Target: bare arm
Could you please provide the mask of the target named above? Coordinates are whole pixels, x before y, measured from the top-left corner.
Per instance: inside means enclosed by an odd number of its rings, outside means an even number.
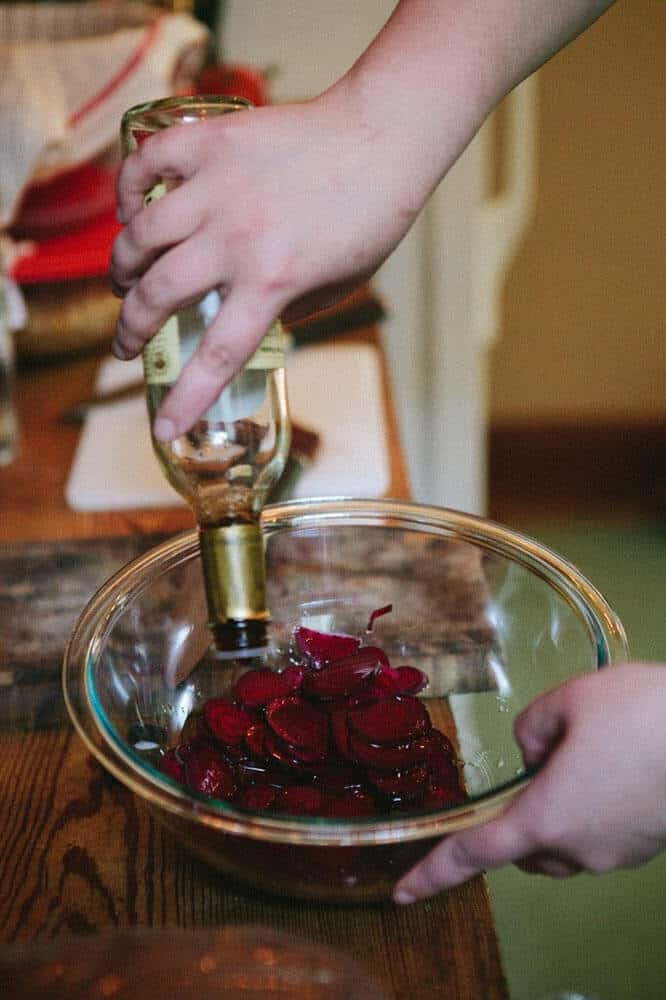
[[[509,90],[610,6],[607,0],[403,0],[367,50],[337,84],[312,101],[227,116],[192,127],[170,129],[154,137],[125,162],[118,185],[119,212],[127,226],[114,247],[112,271],[116,289],[125,296],[114,348],[119,357],[134,357],[172,312],[216,286],[226,290],[220,314],[163,404],[155,426],[156,436],[169,438],[188,429],[250,356],[277,314],[294,317],[334,299],[371,275],[402,239],[435,186],[457,158],[495,105]],[[162,175],[181,178],[180,186],[144,210],[143,195]]]

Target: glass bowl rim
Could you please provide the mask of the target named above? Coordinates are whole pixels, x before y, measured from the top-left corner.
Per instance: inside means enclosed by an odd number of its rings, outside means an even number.
[[[437,837],[491,818],[530,782],[537,769],[529,769],[500,786],[465,802],[436,811],[406,813],[383,818],[333,819],[254,813],[228,803],[217,803],[189,791],[139,760],[121,741],[113,737],[93,710],[88,681],[90,663],[110,627],[126,606],[148,587],[152,580],[198,555],[198,534],[194,528],[161,542],[117,571],[89,600],[72,629],[65,649],[63,667],[63,690],[69,716],[86,746],[109,772],[149,804],[217,831],[283,843],[318,845],[364,845]],[[577,611],[588,627],[597,657],[597,669],[627,659],[628,649],[623,624],[600,592],[575,566],[542,543],[491,520],[447,508],[404,501],[335,497],[296,500],[264,507],[261,524],[266,534],[290,528],[322,527],[330,525],[412,527],[468,543],[511,559],[548,583]]]

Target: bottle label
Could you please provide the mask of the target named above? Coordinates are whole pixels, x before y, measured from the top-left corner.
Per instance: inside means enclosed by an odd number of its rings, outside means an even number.
[[[143,352],[144,376],[148,385],[162,385],[175,383],[182,369],[193,353],[196,343],[190,330],[186,336],[182,336],[178,315],[169,318],[163,326],[146,345]],[[243,369],[269,371],[284,367],[285,335],[281,322],[276,320],[254,353],[246,363]],[[216,309],[202,308],[201,321],[204,328],[212,322],[222,301],[218,293],[212,293],[202,301],[202,306],[215,299]],[[164,196],[168,190],[167,185],[160,181],[144,196],[144,206]]]
[[[144,347],[143,354],[144,377],[147,384],[154,385],[173,384],[177,379],[181,369],[180,352],[180,342],[177,316],[171,316],[157,333]]]
[[[284,366],[285,346],[285,334],[281,322],[276,320],[271,327],[252,357],[246,362],[245,369],[273,370]]]
[[[181,342],[179,328],[178,315],[170,317],[160,330],[146,344],[143,351],[143,362],[145,382],[150,385],[163,385],[175,383],[182,369],[192,353],[192,346]],[[275,321],[255,352],[245,365],[243,370],[259,370],[268,371],[284,367],[284,331],[279,321]]]

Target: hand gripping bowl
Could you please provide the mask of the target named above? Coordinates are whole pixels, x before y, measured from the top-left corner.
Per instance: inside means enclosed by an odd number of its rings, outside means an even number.
[[[491,522],[444,509],[399,502],[333,499],[300,501],[266,507],[263,516],[271,622],[268,648],[247,659],[225,659],[207,652],[208,634],[196,532],[169,539],[118,572],[89,602],[74,629],[64,656],[64,689],[70,715],[90,750],[113,775],[130,788],[187,848],[225,874],[259,890],[333,902],[372,901],[388,897],[396,880],[448,832],[489,819],[531,780],[513,735],[514,718],[534,697],[578,674],[593,672],[627,657],[623,627],[601,595],[574,567],[537,542]],[[453,744],[464,796],[445,803],[392,795],[390,807],[368,816],[308,815],[301,810],[259,811],[222,798],[209,798],[178,783],[161,770],[164,751],[191,738],[192,720],[208,699],[232,694],[240,676],[252,668],[283,670],[293,652],[294,631],[301,625],[319,631],[351,634],[385,651],[393,668],[407,664],[426,674],[429,683],[417,696],[431,721]],[[283,767],[281,782],[322,787],[327,769],[300,762]],[[390,605],[392,610],[373,621],[371,635],[364,634],[373,610]],[[373,788],[381,800],[388,772],[381,772]],[[387,783],[402,781],[403,772],[392,770]],[[367,754],[387,748],[365,745]]]

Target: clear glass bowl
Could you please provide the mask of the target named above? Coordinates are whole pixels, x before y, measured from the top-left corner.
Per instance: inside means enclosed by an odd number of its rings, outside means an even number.
[[[537,542],[492,522],[444,509],[400,502],[334,499],[297,501],[264,509],[270,624],[269,648],[248,660],[226,659],[206,652],[209,642],[197,536],[194,531],[165,542],[119,571],[88,603],[70,637],[64,658],[64,697],[77,730],[103,765],[148,804],[162,823],[191,851],[231,877],[261,890],[327,901],[371,901],[388,897],[395,882],[446,833],[488,819],[531,780],[513,735],[514,718],[535,697],[569,678],[627,659],[624,627],[599,593],[574,567]],[[394,666],[408,663],[426,672],[430,682],[422,694],[432,719],[455,740],[468,800],[436,811],[408,811],[367,819],[343,820],[251,812],[228,802],[206,799],[171,780],[158,769],[161,750],[178,742],[187,718],[210,697],[224,695],[247,666],[284,667],[296,625],[363,635],[372,610],[391,603],[393,611],[375,621],[371,642],[386,650]]]

